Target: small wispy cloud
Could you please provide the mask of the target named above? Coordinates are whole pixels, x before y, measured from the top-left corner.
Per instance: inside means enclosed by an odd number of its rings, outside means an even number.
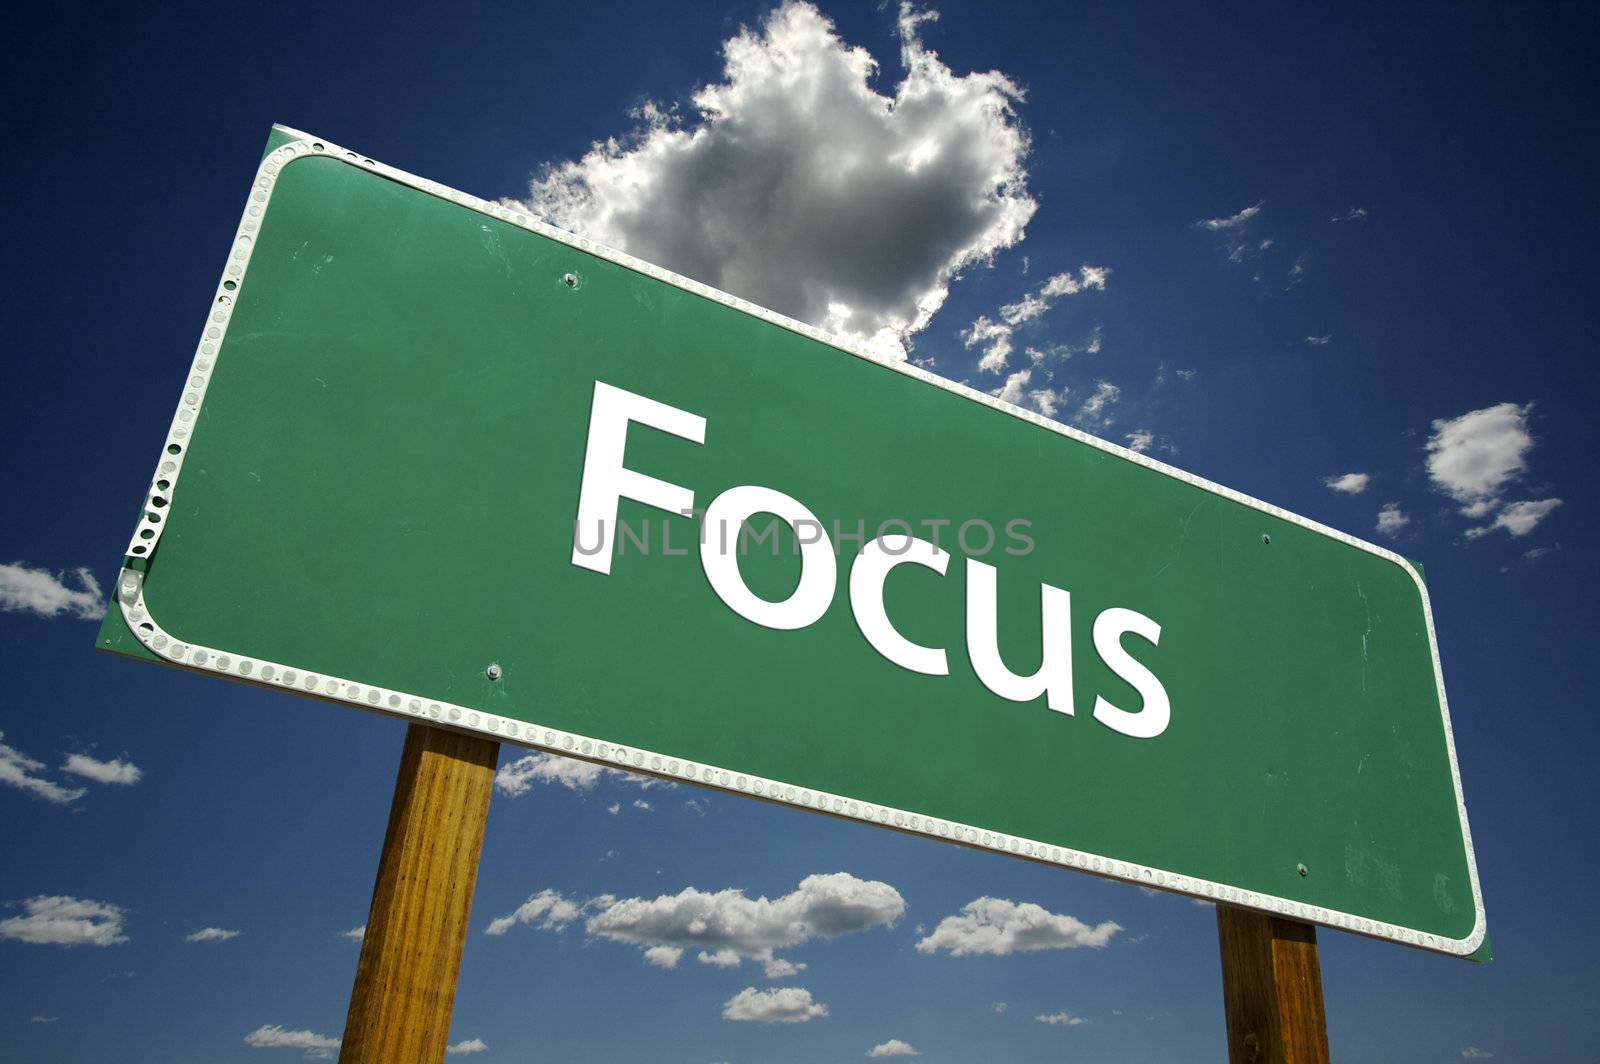
[[[19,562],[0,564],[0,612],[28,612],[47,618],[62,616],[85,620],[99,620],[103,615],[106,603],[103,593],[91,570],[81,567],[68,572],[54,573]],[[67,584],[69,577],[78,585],[75,589]]]
[[[244,1036],[245,1043],[257,1048],[286,1048],[303,1050],[309,1059],[332,1059],[334,1052],[340,1047],[341,1039],[333,1038],[307,1030],[291,1030],[275,1024],[262,1026]]]
[[[1461,1057],[1468,1059],[1494,1059],[1494,1053],[1476,1046],[1466,1046],[1461,1051]]]
[[[1350,472],[1343,474],[1326,476],[1323,481],[1326,487],[1334,491],[1346,494],[1355,495],[1364,492],[1369,485],[1371,477],[1368,473]]]
[[[1304,342],[1310,346],[1324,346],[1332,342],[1333,337],[1331,333],[1320,335],[1308,335],[1304,337]]]
[[[364,941],[366,930],[366,925],[364,924],[357,927],[338,933],[340,937],[356,942],[360,942]]]
[[[206,942],[216,942],[227,941],[239,936],[242,932],[238,930],[232,930],[215,927],[205,927],[192,932],[184,937],[184,941],[193,943]]]
[[[1351,207],[1345,211],[1335,214],[1329,218],[1329,223],[1335,224],[1365,220],[1369,213],[1365,208],[1357,207]]]
[[[1198,228],[1214,232],[1238,229],[1260,214],[1266,201],[1262,200],[1251,206],[1246,207],[1234,214],[1200,221],[1195,224]]]
[[[1387,503],[1377,514],[1376,531],[1392,538],[1398,535],[1410,522],[1410,517],[1403,512],[1398,503]]]
[[[44,763],[28,756],[10,745],[0,741],[0,783],[53,803],[63,805],[69,804],[84,796],[86,789],[65,787],[42,774],[46,768]],[[4,739],[4,733],[0,733],[0,740]]]
[[[69,754],[62,767],[62,771],[104,784],[115,785],[133,785],[142,778],[142,771],[131,762],[121,758],[108,761],[101,761],[84,754]]]
[[[1059,298],[1091,290],[1104,291],[1110,268],[1084,264],[1075,274],[1069,271],[1054,275],[1032,292],[999,308],[999,322],[983,314],[959,334],[966,348],[982,347],[978,367],[981,372],[1000,373],[1005,369],[1014,346],[1014,335],[1017,329],[1041,318]],[[1069,355],[1077,349],[1096,354],[1102,346],[1101,328],[1096,325],[1082,349],[1059,344],[1047,350],[1031,347],[1026,350],[1030,360],[1037,365],[1053,353]]]
[[[1079,1026],[1087,1023],[1088,1021],[1080,1017],[1075,1016],[1063,1010],[1055,1013],[1042,1014],[1035,1016],[1035,1022],[1059,1026]]]
[[[873,1047],[865,1054],[867,1058],[883,1058],[903,1056],[919,1056],[920,1054],[912,1045],[898,1038],[894,1038]]]
[[[536,784],[554,784],[581,794],[589,793],[603,780],[624,783],[644,789],[655,787],[676,788],[672,782],[554,754],[541,752],[527,755],[500,767],[496,774],[495,789],[508,797],[520,797],[530,792]]]
[[[453,1055],[472,1054],[486,1051],[489,1047],[482,1039],[474,1038],[457,1042],[446,1046],[446,1053]]]

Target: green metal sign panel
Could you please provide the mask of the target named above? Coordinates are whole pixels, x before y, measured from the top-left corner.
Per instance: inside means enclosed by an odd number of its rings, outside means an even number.
[[[918,370],[846,349],[816,330],[528,218],[291,131],[277,130],[251,192],[134,537],[101,645],[195,669],[995,851],[1463,955],[1481,946],[1484,920],[1425,588],[1399,556]]]

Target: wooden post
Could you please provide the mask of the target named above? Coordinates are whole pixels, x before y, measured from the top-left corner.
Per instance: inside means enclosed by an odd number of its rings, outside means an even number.
[[[1315,929],[1312,925],[1218,903],[1217,912],[1230,1064],[1328,1064],[1329,1056]]]
[[[340,1053],[340,1064],[441,1063],[444,1055],[499,748],[496,742],[411,722],[408,727]]]

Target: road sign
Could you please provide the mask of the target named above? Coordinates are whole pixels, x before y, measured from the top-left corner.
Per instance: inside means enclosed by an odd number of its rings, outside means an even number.
[[[1417,571],[1397,555],[927,373],[847,348],[815,329],[544,224],[517,209],[460,193],[294,131],[277,129],[262,161],[161,454],[101,645],[194,669],[839,816],[1460,955],[1479,948],[1485,927],[1426,592]]]

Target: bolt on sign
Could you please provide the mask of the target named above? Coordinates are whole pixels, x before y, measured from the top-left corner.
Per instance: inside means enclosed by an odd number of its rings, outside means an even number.
[[[819,330],[536,220],[280,126],[260,165],[158,461],[100,645],[153,660],[921,835],[1455,954],[1478,951],[1486,929],[1426,591],[1416,569],[1393,553],[935,376],[843,345]]]

